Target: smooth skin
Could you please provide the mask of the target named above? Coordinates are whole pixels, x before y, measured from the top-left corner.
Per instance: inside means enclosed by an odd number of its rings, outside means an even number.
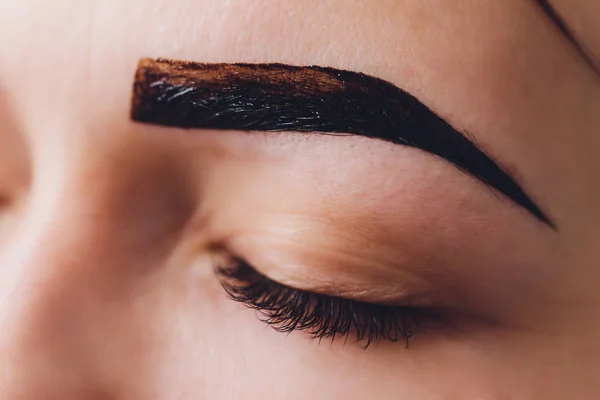
[[[595,399],[600,391],[600,141],[600,79],[532,2],[480,0],[249,1],[197,0],[0,0],[0,393],[7,400],[60,399]],[[424,152],[361,137],[178,130],[133,123],[129,117],[131,89],[137,61],[144,57],[162,57],[203,62],[280,62],[297,65],[321,65],[363,72],[386,79],[413,94],[479,143],[480,147],[509,171],[553,220],[557,230],[545,226],[521,208],[445,162]],[[304,331],[285,335],[268,328],[248,309],[227,297],[213,271],[216,261],[229,254],[241,254],[264,274],[289,286],[368,301],[434,307],[462,317],[456,327],[437,327],[415,337],[407,350],[402,344],[378,343],[366,349],[350,340],[315,342]],[[597,2],[554,0],[594,57],[600,56]]]

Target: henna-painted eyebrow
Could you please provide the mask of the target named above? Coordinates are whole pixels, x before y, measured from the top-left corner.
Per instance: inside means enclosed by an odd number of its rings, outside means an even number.
[[[417,148],[438,156],[510,198],[540,220],[552,227],[552,222],[516,182],[470,140],[413,96],[390,83],[364,74],[324,67],[309,66],[305,67],[276,64],[243,64],[199,63],[157,59],[142,59],[139,64],[135,79],[130,117],[135,121],[172,127],[252,131],[281,131],[349,134],[384,140],[396,144]]]

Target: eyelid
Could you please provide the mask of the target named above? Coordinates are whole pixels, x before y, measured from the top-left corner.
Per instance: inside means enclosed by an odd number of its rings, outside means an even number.
[[[299,252],[293,247],[282,247],[273,243],[249,240],[241,240],[227,243],[227,254],[233,254],[232,258],[254,270],[262,276],[284,286],[317,294],[375,304],[383,304],[391,306],[425,307],[432,308],[443,305],[448,307],[461,306],[460,302],[453,293],[440,287],[437,283],[415,269],[379,263],[370,257],[337,257],[312,257],[323,253],[318,251]],[[323,249],[324,253],[337,253],[327,249]],[[221,261],[231,259],[225,256]],[[312,242],[303,244],[309,247]]]

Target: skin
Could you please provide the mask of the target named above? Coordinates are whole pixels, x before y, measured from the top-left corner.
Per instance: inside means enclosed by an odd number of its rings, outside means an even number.
[[[519,1],[450,1],[434,3],[412,0],[270,2],[266,1],[58,0],[1,0],[0,5],[0,38],[11,38],[0,47],[0,379],[4,399],[362,399],[593,399],[600,390],[600,322],[598,281],[600,253],[600,80],[532,3]],[[403,87],[471,137],[521,183],[557,225],[556,231],[447,163],[421,151],[357,137],[177,130],[132,123],[128,117],[131,87],[137,62],[141,57],[162,57],[203,62],[280,62],[298,65],[322,65],[369,73]],[[294,287],[375,302],[436,307],[460,316],[458,326],[433,328],[414,338],[409,347],[383,342],[365,350],[351,340],[318,343],[301,331],[286,336],[265,327],[250,310],[228,299],[213,271],[215,259],[238,253],[271,278]],[[600,54],[593,1],[555,1],[564,16],[584,16],[576,30],[593,54]]]

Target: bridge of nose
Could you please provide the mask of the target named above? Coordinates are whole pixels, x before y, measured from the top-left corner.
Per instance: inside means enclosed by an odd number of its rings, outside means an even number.
[[[97,381],[110,381],[120,373],[136,369],[136,356],[142,354],[143,321],[136,317],[135,302],[136,290],[143,285],[146,277],[160,270],[172,249],[174,239],[192,214],[194,204],[178,176],[180,171],[170,167],[168,160],[156,162],[151,153],[129,160],[119,157],[72,157],[80,162],[59,168],[60,173],[48,174],[41,173],[31,188],[26,205],[20,211],[19,221],[0,255],[0,318],[2,325],[0,332],[0,385],[16,392],[23,389],[19,385],[62,393],[60,388],[71,386],[79,391],[100,385]],[[139,154],[139,148],[121,149],[115,153]]]

